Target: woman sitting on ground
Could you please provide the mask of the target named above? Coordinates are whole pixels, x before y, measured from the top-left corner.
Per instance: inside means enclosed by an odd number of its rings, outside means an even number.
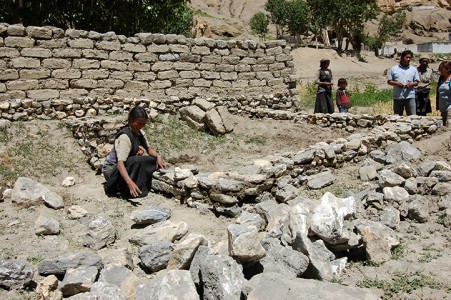
[[[151,187],[152,174],[159,168],[167,169],[167,166],[163,160],[153,148],[149,144],[142,129],[148,121],[148,116],[144,108],[136,106],[129,112],[128,121],[128,125],[124,127],[116,134],[113,148],[107,157],[103,166],[102,172],[106,180],[105,187],[105,191],[108,196],[114,196],[118,194],[127,199],[131,198],[146,197]]]

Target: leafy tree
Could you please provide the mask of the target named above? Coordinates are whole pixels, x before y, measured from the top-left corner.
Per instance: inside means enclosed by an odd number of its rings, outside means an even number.
[[[361,0],[357,1],[353,0],[337,0],[333,1],[325,0],[306,0],[311,12],[311,17],[310,24],[312,32],[317,36],[324,28],[329,27],[333,30],[336,36],[338,45],[338,52],[343,51],[343,41],[345,37],[348,37],[354,48],[359,52],[364,24],[369,20],[373,19],[377,16],[378,8],[376,0]]]
[[[395,36],[401,33],[403,29],[406,22],[406,13],[403,11],[399,11],[391,16],[384,14],[380,20],[376,36],[367,36],[364,41],[366,45],[367,45],[374,51],[376,56],[380,55],[379,54],[379,49],[384,47],[386,42],[388,41],[390,37]]]
[[[287,19],[287,24],[288,30],[292,36],[296,38],[297,42],[300,42],[300,34],[304,34],[308,31],[309,27],[308,23],[309,19],[309,9],[307,5],[304,0],[292,0],[287,3],[288,10]]]
[[[348,38],[347,41],[351,43],[355,52],[360,61],[362,56],[360,55],[364,38],[364,24],[368,21],[376,18],[379,11],[379,9],[375,0],[366,0],[354,1],[354,3],[350,0],[343,0],[349,2],[349,7],[347,10],[343,10],[343,14],[342,25],[345,29],[346,34]],[[345,49],[348,50],[348,42]]]
[[[333,1],[321,0],[306,0],[310,12],[308,25],[309,23],[310,30],[315,36],[316,45],[318,45],[318,36],[320,36],[322,30],[328,27],[331,23],[331,12],[334,8],[333,7]]]
[[[260,39],[264,39],[266,34],[267,34],[268,30],[269,21],[266,15],[262,12],[257,12],[259,13],[254,14],[249,23],[252,30],[252,31],[260,37]]]
[[[279,38],[283,36],[284,30],[287,24],[288,5],[287,0],[268,0],[266,3],[265,8],[270,14],[270,21],[274,24],[276,25],[276,37]]]
[[[101,32],[114,31],[118,34],[122,34],[130,36],[138,32],[154,32],[183,34],[190,32],[192,24],[192,12],[187,5],[190,0],[4,0],[5,4],[0,10],[0,21],[11,23],[22,23],[26,26],[31,25],[39,26],[46,25],[52,25],[65,29],[69,28],[89,30],[93,30]]]

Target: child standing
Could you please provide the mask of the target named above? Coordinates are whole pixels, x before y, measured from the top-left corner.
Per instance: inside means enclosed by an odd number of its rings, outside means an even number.
[[[349,94],[346,88],[347,88],[347,80],[344,78],[340,78],[338,81],[338,88],[336,92],[336,104],[340,113],[347,113],[349,109],[352,106],[350,100]]]

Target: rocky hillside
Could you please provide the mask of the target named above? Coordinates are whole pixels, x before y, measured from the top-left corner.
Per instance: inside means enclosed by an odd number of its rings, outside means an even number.
[[[259,11],[264,11],[266,0],[192,0],[191,5],[194,10],[198,12],[198,17],[196,26],[198,35],[217,37],[223,37],[246,38],[250,37],[250,31],[248,23],[253,14]],[[451,26],[450,22],[451,16],[451,0],[434,0],[430,1],[424,0],[378,0],[379,6],[383,12],[390,14],[398,10],[405,10],[407,14],[407,24],[408,28],[407,37],[418,43],[436,40],[448,40],[448,31]],[[377,22],[373,22],[367,25],[368,32],[373,32],[377,27]]]

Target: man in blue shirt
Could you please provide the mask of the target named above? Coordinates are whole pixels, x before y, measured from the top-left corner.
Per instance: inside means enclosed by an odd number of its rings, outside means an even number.
[[[405,108],[407,115],[416,115],[415,87],[419,82],[419,76],[416,68],[411,66],[410,67],[410,62],[413,57],[413,53],[409,50],[404,50],[401,54],[400,64],[392,67],[389,73],[387,83],[393,87],[393,96],[394,100],[393,109],[395,114],[402,116]]]

